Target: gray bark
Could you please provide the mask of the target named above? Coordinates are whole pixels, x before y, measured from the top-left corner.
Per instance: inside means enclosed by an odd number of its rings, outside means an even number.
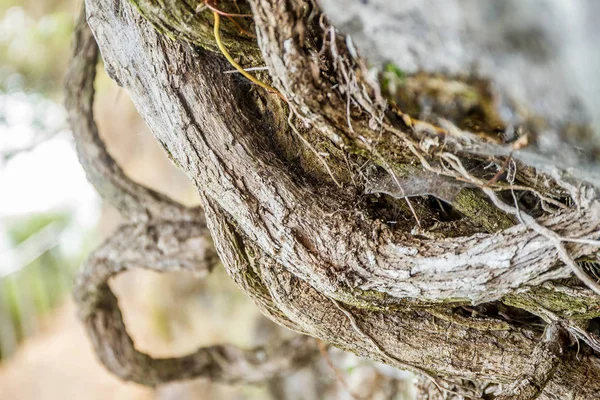
[[[82,13],[75,30],[74,55],[67,76],[67,108],[71,125],[74,129],[78,154],[90,180],[105,200],[112,202],[129,221],[118,228],[117,232],[87,259],[75,284],[75,299],[79,307],[79,313],[99,358],[110,371],[121,378],[152,386],[178,380],[202,377],[225,382],[260,382],[274,378],[288,371],[293,371],[311,361],[316,353],[314,339],[307,337],[299,337],[269,346],[247,350],[230,345],[219,345],[201,348],[194,353],[180,358],[154,358],[137,350],[127,331],[115,296],[109,286],[109,279],[132,268],[144,268],[159,272],[189,271],[202,279],[219,263],[202,212],[197,208],[188,209],[163,195],[134,182],[125,175],[108,152],[99,136],[93,115],[94,80],[98,49]]]
[[[262,57],[269,69],[268,78],[283,96],[249,85],[243,78],[222,72],[232,68],[194,24],[184,2],[158,6],[152,1],[136,1],[137,8],[124,1],[99,0],[87,3],[87,18],[110,75],[129,92],[138,110],[170,158],[186,173],[201,194],[205,220],[217,251],[230,276],[267,316],[287,327],[374,360],[423,374],[445,389],[465,390],[454,379],[503,383],[534,381],[537,388],[511,394],[513,398],[592,399],[600,388],[600,366],[600,361],[590,348],[577,357],[576,350],[561,341],[560,348],[545,352],[539,327],[519,321],[526,312],[575,335],[596,350],[597,337],[574,320],[587,321],[600,315],[598,295],[571,278],[574,273],[594,290],[597,285],[574,260],[597,257],[600,234],[600,203],[592,185],[547,160],[538,148],[486,140],[484,136],[447,125],[439,127],[388,107],[378,83],[349,39],[335,30],[312,2],[249,0],[259,44],[241,42],[229,50],[248,64]],[[457,182],[459,192],[452,205],[466,215],[451,230],[470,233],[435,235],[427,221],[436,219],[418,198],[422,221],[415,222],[402,193],[373,208],[364,198],[370,178],[361,171],[366,164],[390,175],[398,185],[412,175],[434,182]],[[105,288],[108,276],[127,266],[127,252],[110,243],[90,258],[78,285],[78,300],[92,331],[119,321],[118,311]],[[534,218],[495,192],[534,193],[543,209],[539,218]],[[149,367],[121,376],[150,384],[178,377],[171,373],[150,371],[165,364],[138,362]],[[111,172],[98,178],[98,186],[117,181],[115,192],[131,193],[120,174]],[[392,206],[402,214],[397,227],[375,213]],[[174,253],[159,252],[161,262],[185,259],[184,239]],[[481,160],[492,163],[498,172],[492,179],[472,166]],[[110,301],[109,314],[96,318],[101,302],[88,300],[91,295]],[[479,213],[505,222],[480,224]],[[532,368],[531,354],[546,364],[549,368]],[[140,247],[135,238],[128,242],[134,255]],[[515,179],[499,178],[505,166]],[[544,161],[530,166],[529,153]],[[457,309],[461,307],[476,307],[468,316]],[[155,264],[151,252],[145,261],[151,269]],[[236,28],[223,28],[228,41]],[[496,158],[510,153],[518,162]],[[92,177],[95,162],[84,163]],[[71,116],[78,133],[78,115]],[[523,378],[522,371],[531,371],[532,378]],[[423,229],[432,234],[414,234]]]

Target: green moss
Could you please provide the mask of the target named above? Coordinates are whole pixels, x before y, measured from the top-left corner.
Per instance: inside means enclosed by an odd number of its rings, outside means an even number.
[[[405,79],[406,75],[406,73],[400,68],[394,64],[392,63],[387,63],[384,67],[385,72],[392,74],[399,79]]]
[[[508,229],[516,223],[509,215],[498,209],[479,194],[475,189],[465,188],[459,192],[455,199],[453,205],[457,210],[490,233],[494,233],[504,229]]]
[[[195,5],[189,4],[185,1],[171,2],[166,3],[155,0],[129,0],[132,5],[151,23],[156,30],[174,40],[180,39],[188,42],[210,51],[217,52],[219,51],[214,38],[214,19],[212,11],[205,9],[199,12],[196,11]],[[241,33],[239,28],[227,19],[223,19],[221,26],[221,39],[233,57],[240,56],[252,60],[261,59],[261,54],[255,39]],[[226,4],[222,3],[219,7],[225,11],[238,12]],[[245,13],[249,12],[248,5],[240,2],[241,12]]]
[[[448,308],[471,304],[468,299],[451,298],[439,302],[418,300],[407,298],[400,299],[379,291],[373,290],[364,290],[356,289],[346,290],[336,293],[338,299],[345,304],[364,310],[377,311],[384,311],[405,310],[408,308],[414,308],[427,309],[433,306],[439,306],[443,305]]]
[[[516,222],[513,218],[497,208],[492,204],[481,194],[475,188],[464,188],[457,195],[452,204],[455,209],[468,218],[476,225],[482,228],[489,233],[493,233],[512,227]],[[366,149],[351,147],[349,151],[371,160],[377,165],[387,170],[391,168],[398,178],[404,178],[413,175],[424,175],[421,167],[411,163],[395,161],[392,160],[404,160],[403,156],[394,158],[385,157],[385,161],[380,157],[376,157]]]
[[[526,310],[536,315],[542,316],[545,311],[549,311],[563,318],[574,319],[583,319],[585,320],[600,317],[600,297],[581,289],[573,289],[551,285],[532,287],[528,292],[508,295],[502,299],[503,303]]]
[[[381,85],[383,93],[388,93],[395,90],[395,89],[406,77],[406,73],[399,67],[392,63],[386,63],[384,66],[383,71],[381,75]]]

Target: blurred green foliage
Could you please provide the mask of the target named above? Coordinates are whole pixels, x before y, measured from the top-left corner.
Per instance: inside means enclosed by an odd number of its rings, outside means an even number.
[[[52,97],[58,96],[62,85],[64,71],[68,60],[70,36],[73,28],[75,3],[70,1],[58,0],[47,0],[42,2],[13,0],[0,0],[0,91],[7,92],[19,91],[36,92]]]
[[[0,235],[4,235],[9,245],[9,253],[16,255],[3,270],[0,264],[0,360],[10,355],[24,338],[38,331],[44,323],[44,318],[68,295],[75,270],[82,260],[82,256],[90,247],[95,238],[74,222],[71,210],[7,218],[1,221]],[[25,124],[37,134],[31,140],[35,144],[37,136],[50,135],[63,127],[54,120],[61,120],[63,110],[55,103],[60,103],[65,70],[69,61],[71,35],[77,10],[82,6],[82,0],[0,0],[0,101],[2,95],[11,96],[14,104],[17,100],[29,103],[35,111],[30,117],[22,117],[12,124]],[[8,108],[0,108],[0,135],[10,131],[10,126],[7,122],[13,115],[8,114]],[[51,237],[40,237],[44,230],[51,226]],[[77,235],[76,239],[61,240],[64,235]],[[62,245],[68,241],[69,249]]]
[[[0,279],[0,324],[0,359],[9,355],[21,340],[38,330],[43,319],[55,306],[59,304],[70,288],[73,275],[80,257],[70,257],[64,254],[57,241],[56,246],[52,246],[28,264],[23,265],[21,269]],[[34,236],[50,225],[59,232],[63,231],[71,221],[71,216],[67,213],[52,212],[46,214],[34,215],[19,219],[7,224],[7,232],[9,240],[15,250],[28,239],[36,240]]]
[[[383,71],[381,71],[380,76],[381,86],[384,94],[394,93],[397,87],[400,83],[406,79],[406,73],[399,67],[392,63],[386,63],[384,66]]]
[[[9,224],[8,229],[9,237],[15,247],[33,235],[51,224],[60,225],[60,227],[64,229],[69,222],[70,218],[69,214],[65,212],[51,212],[19,219],[19,224]]]

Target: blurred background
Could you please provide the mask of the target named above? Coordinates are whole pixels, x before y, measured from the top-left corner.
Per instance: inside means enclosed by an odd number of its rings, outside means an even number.
[[[73,0],[0,0],[0,399],[21,400],[80,399],[412,399],[412,375],[369,363],[332,348],[312,365],[288,377],[252,386],[228,386],[200,380],[169,385],[154,390],[119,380],[108,373],[96,360],[89,342],[77,318],[70,296],[72,280],[85,256],[121,223],[119,213],[102,201],[87,181],[77,158],[62,104],[62,81],[70,53],[70,33],[81,2]],[[182,273],[164,274],[136,271],[119,276],[112,285],[120,300],[128,328],[140,350],[159,356],[183,355],[202,345],[229,342],[244,346],[262,344],[289,334],[260,315],[252,303],[232,283],[222,268],[218,268],[205,281],[194,280]],[[137,114],[126,93],[115,85],[99,67],[95,108],[97,123],[109,150],[129,176],[188,205],[197,204],[196,192],[184,176],[168,161]]]

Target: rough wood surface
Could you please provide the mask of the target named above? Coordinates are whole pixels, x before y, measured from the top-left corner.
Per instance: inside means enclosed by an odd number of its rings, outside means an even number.
[[[75,299],[79,307],[79,315],[85,326],[98,357],[108,369],[120,378],[151,386],[178,380],[202,377],[225,382],[261,382],[297,369],[311,361],[317,353],[314,339],[307,336],[300,336],[268,346],[246,350],[230,345],[218,345],[200,348],[194,353],[179,358],[154,358],[137,350],[126,329],[117,299],[109,287],[109,279],[132,268],[146,268],[157,272],[190,271],[198,278],[206,276],[219,262],[202,213],[199,208],[188,209],[162,195],[132,181],[123,172],[108,153],[98,133],[93,116],[94,80],[98,49],[83,15],[75,28],[74,57],[69,70],[66,83],[68,98],[69,121],[74,129],[78,153],[90,180],[105,199],[114,203],[129,222],[119,227],[110,239],[88,257],[75,283]]]
[[[285,123],[292,112],[301,123],[301,133],[330,150],[334,174],[341,178],[337,155],[344,154],[377,164],[392,176],[409,163],[449,179],[470,179],[469,184],[483,187],[481,179],[467,174],[462,162],[482,154],[507,154],[511,146],[493,144],[472,135],[436,137],[429,132],[411,131],[406,122],[390,114],[374,80],[349,40],[329,25],[314,2],[250,0],[260,48],[274,85],[288,101],[253,86],[239,76],[222,73],[231,68],[220,54],[160,34],[147,22],[164,12],[143,6],[150,1],[135,1],[143,16],[126,1],[88,1],[88,20],[111,75],[129,92],[138,110],[170,158],[184,171],[201,193],[209,230],[228,273],[270,318],[292,329],[315,336],[359,355],[425,374],[442,386],[451,387],[453,378],[508,383],[519,380],[540,340],[540,330],[499,314],[481,318],[456,314],[451,308],[493,302],[497,306],[510,295],[512,303],[547,320],[569,327],[571,323],[557,304],[541,307],[535,287],[573,275],[556,243],[562,241],[570,259],[596,255],[600,233],[600,206],[595,192],[584,185],[579,189],[560,179],[560,170],[554,176],[539,174],[541,179],[572,193],[578,207],[553,208],[543,217],[496,232],[430,240],[405,229],[399,229],[372,215],[363,200],[364,188],[347,178],[342,185],[324,173],[317,180],[313,171],[320,161],[313,157],[309,168],[288,158],[294,131]],[[576,356],[574,348],[568,348],[546,383],[541,399],[592,399],[600,388],[600,369],[600,360],[592,353]],[[545,298],[556,296],[565,307],[598,296],[585,287],[569,292],[552,283]],[[502,212],[520,214],[484,187]],[[178,19],[169,29],[186,31],[186,20]],[[549,240],[547,231],[556,232],[562,239]],[[197,45],[199,40],[183,37]]]

